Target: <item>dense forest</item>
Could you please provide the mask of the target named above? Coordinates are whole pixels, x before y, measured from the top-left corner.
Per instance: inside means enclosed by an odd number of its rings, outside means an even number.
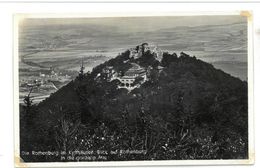
[[[137,59],[130,58],[130,51],[127,51],[116,57],[97,66],[91,72],[85,73],[82,68],[78,77],[43,101],[35,105],[29,96],[25,98],[25,103],[20,105],[20,145],[21,157],[25,162],[70,161],[71,151],[94,151],[92,156],[97,155],[95,160],[112,161],[137,160],[176,160],[199,159],[248,159],[248,111],[247,82],[234,77],[214,67],[210,64],[182,52],[180,55],[164,52],[161,60],[156,59],[154,55],[148,51]],[[149,70],[149,80],[129,92],[127,89],[117,87],[121,81],[116,80],[108,81],[102,71],[106,66],[113,66],[116,71],[123,74],[130,66],[131,61]],[[23,155],[24,151],[61,151],[65,159],[61,159],[61,155]],[[129,153],[111,152],[119,150],[130,151],[146,151],[141,153]],[[103,151],[105,158],[99,157],[101,154],[95,151]],[[82,157],[78,157],[75,161],[87,161]],[[157,70],[159,66],[163,67],[162,71]]]

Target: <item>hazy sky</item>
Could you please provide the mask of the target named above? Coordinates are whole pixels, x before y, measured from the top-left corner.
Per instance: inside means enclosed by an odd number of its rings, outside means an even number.
[[[54,19],[55,18],[49,19],[29,19],[25,20],[22,24],[26,26],[26,25],[30,24],[31,26],[54,25],[64,25],[71,24],[69,25],[85,24],[98,26],[113,27],[118,31],[124,32],[125,31],[129,32],[148,31],[152,31],[162,29],[172,28],[182,26],[190,26],[188,27],[207,25],[220,25],[230,23],[237,23],[246,22],[246,17],[238,16],[171,16],[163,17],[159,16],[157,17],[124,17],[102,18],[66,18],[60,19],[62,18]]]

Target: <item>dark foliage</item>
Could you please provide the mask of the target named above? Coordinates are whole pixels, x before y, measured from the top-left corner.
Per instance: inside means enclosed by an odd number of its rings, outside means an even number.
[[[28,107],[21,106],[20,117],[21,121],[21,151],[43,150],[69,151],[78,150],[105,150],[109,151],[122,150],[145,150],[145,154],[107,154],[107,160],[160,160],[171,159],[175,160],[190,159],[244,159],[248,157],[248,122],[247,83],[229,75],[220,70],[215,69],[212,65],[182,53],[179,57],[175,54],[164,53],[161,62],[157,61],[150,52],[144,53],[142,57],[136,60],[129,60],[129,50],[120,55],[94,68],[92,72],[75,79],[35,107],[31,105],[28,112]],[[119,80],[108,82],[102,74],[102,69],[107,66],[113,66],[117,72],[124,73],[129,67],[131,62],[135,62],[146,68],[153,67],[150,73],[149,80],[130,92],[125,89],[118,89]],[[61,161],[59,157],[51,156],[22,156],[25,161]],[[32,126],[26,127],[25,115],[31,113]],[[162,73],[154,70],[159,65],[164,66]],[[80,159],[76,161],[84,161]]]
[[[138,58],[135,62],[139,64],[140,66],[147,67],[149,66],[156,67],[161,63],[159,61],[155,59],[154,55],[149,51],[151,50],[149,50],[143,54],[142,57]]]
[[[177,54],[175,53],[172,54],[172,55],[168,53],[164,52],[166,53],[163,53],[163,57],[161,61],[161,65],[164,67],[168,67],[171,62],[177,62],[178,60]]]

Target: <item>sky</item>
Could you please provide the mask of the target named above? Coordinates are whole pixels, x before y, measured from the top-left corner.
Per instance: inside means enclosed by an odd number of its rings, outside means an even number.
[[[228,23],[233,24],[231,23],[236,23],[245,22],[247,18],[242,16],[236,15],[232,15],[226,16],[220,15],[222,16],[166,16],[160,17],[162,16],[154,17],[124,17],[102,18],[47,18],[27,19],[21,24],[26,25],[30,24],[31,26],[56,25],[68,25],[66,24],[75,25],[80,25],[85,24],[113,28],[118,31],[123,32],[128,32],[153,31],[163,29],[178,27],[187,26],[192,27],[196,26],[215,25],[222,25]]]

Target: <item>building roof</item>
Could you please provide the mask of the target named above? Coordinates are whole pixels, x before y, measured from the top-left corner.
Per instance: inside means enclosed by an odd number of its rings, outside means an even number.
[[[146,72],[144,68],[143,68],[137,64],[135,63],[131,63],[132,67],[126,71],[124,75],[127,76],[133,76],[135,74],[141,74]]]

